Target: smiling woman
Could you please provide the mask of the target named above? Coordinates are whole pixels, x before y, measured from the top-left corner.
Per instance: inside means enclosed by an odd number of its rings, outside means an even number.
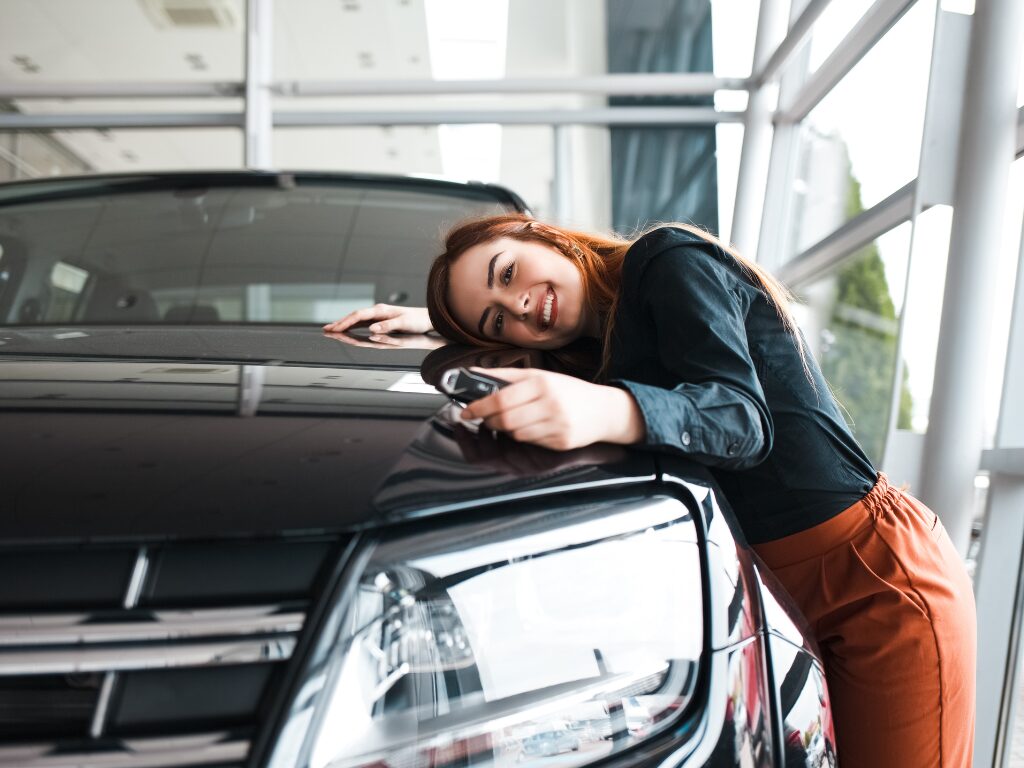
[[[515,213],[467,221],[452,229],[430,271],[427,285],[428,322],[449,340],[485,347],[511,345],[552,350],[587,335],[602,339],[604,363],[597,383],[535,369],[499,368],[488,372],[510,384],[464,408],[461,415],[520,441],[562,451],[606,441],[679,454],[705,465],[722,487],[749,542],[796,599],[821,641],[835,714],[839,756],[845,766],[968,766],[973,742],[975,622],[972,588],[959,556],[934,513],[894,487],[874,467],[850,431],[818,365],[807,352],[788,308],[788,292],[773,277],[699,229],[677,225],[655,228],[634,240],[567,230]],[[326,329],[342,330],[358,321],[374,320],[377,330],[409,328],[423,322],[423,312],[386,307],[351,315]]]

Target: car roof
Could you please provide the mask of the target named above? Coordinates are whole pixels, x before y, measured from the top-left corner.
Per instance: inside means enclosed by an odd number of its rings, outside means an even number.
[[[93,195],[154,190],[193,185],[213,186],[290,187],[310,184],[363,186],[439,192],[443,194],[493,200],[512,207],[521,212],[529,212],[525,202],[514,192],[500,185],[476,181],[458,181],[432,177],[349,172],[225,170],[82,175],[48,179],[32,179],[0,184],[0,206],[46,200],[87,197]]]

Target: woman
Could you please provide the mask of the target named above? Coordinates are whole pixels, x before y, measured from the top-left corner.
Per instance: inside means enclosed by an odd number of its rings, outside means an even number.
[[[335,332],[371,320],[371,332],[435,330],[453,341],[487,346],[510,345],[551,349],[588,335],[604,341],[601,385],[549,372],[515,368],[489,369],[511,385],[467,407],[463,414],[521,441],[563,450],[598,442],[638,444],[684,454],[708,466],[723,489],[750,544],[797,600],[815,633],[826,664],[840,759],[844,767],[970,766],[974,722],[975,618],[972,588],[961,561],[937,517],[921,503],[889,485],[857,444],[789,312],[787,291],[766,272],[693,227],[659,227],[633,241],[558,228],[518,215],[501,215],[461,224],[450,231],[428,278],[428,310],[380,306],[357,312],[324,328]]]

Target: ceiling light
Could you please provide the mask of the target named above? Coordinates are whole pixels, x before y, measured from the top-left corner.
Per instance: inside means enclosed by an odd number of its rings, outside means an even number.
[[[159,28],[171,27],[194,28],[210,27],[231,28],[235,26],[235,15],[229,0],[141,0],[143,6]]]

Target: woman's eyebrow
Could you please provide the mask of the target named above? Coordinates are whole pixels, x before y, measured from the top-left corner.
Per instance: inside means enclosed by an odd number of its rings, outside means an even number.
[[[488,289],[493,288],[494,272],[494,268],[497,258],[505,251],[499,251],[489,261],[487,273],[487,283]],[[490,310],[490,306],[483,311],[478,324],[478,329],[480,336],[486,336],[484,329]]]
[[[488,267],[487,280],[487,284],[488,288],[493,288],[494,267],[497,259],[504,251],[499,251],[490,259]]]

